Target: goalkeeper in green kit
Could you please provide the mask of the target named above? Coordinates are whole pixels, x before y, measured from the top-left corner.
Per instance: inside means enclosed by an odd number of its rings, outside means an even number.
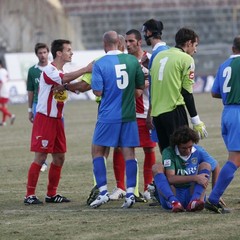
[[[175,130],[181,126],[188,125],[188,119],[186,109],[186,107],[191,118],[191,123],[193,124],[193,128],[198,134],[201,140],[202,138],[207,137],[207,133],[205,125],[200,119],[197,113],[193,95],[194,73],[195,67],[193,55],[197,50],[199,39],[198,35],[192,30],[187,28],[182,28],[176,33],[175,38],[176,46],[157,54],[153,61],[150,69],[151,83],[150,99],[151,111],[150,113],[158,136],[160,150],[161,152],[170,145],[170,137]]]

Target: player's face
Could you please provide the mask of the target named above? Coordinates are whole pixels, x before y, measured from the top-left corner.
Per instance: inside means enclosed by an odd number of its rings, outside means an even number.
[[[62,59],[64,62],[71,62],[72,60],[72,56],[73,54],[72,49],[70,44],[65,44],[67,43],[63,44]]]
[[[37,54],[36,54],[39,60],[39,63],[42,64],[46,64],[48,61],[48,57],[49,53],[47,49],[45,48],[40,48],[39,50],[38,48]]]
[[[186,52],[190,55],[193,56],[197,51],[198,41],[197,38],[195,42],[193,42],[189,41],[188,46],[188,48]]]
[[[141,45],[141,42],[136,39],[134,34],[129,34],[131,35],[126,35],[125,39],[126,45],[127,50],[129,54],[134,55],[136,55],[137,51],[138,52]]]
[[[180,144],[179,143],[178,148],[180,155],[186,157],[190,155],[192,150],[193,144],[194,143],[190,140],[189,142],[182,144]]]

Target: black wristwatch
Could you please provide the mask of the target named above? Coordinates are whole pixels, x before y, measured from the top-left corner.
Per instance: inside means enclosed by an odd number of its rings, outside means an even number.
[[[69,83],[65,83],[63,86],[65,90],[69,91],[68,84]]]

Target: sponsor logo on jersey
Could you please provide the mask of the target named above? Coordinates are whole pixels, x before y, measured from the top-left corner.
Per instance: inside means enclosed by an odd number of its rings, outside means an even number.
[[[171,159],[165,159],[164,162],[164,167],[170,167],[171,165]]]
[[[62,91],[59,91],[54,93],[54,99],[58,102],[65,102],[67,100],[68,96],[68,94],[66,90]]]

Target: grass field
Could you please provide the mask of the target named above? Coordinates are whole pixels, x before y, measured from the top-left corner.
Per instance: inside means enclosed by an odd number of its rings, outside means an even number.
[[[68,148],[58,192],[72,199],[72,203],[62,204],[45,204],[41,206],[27,206],[23,205],[28,168],[33,158],[33,154],[29,150],[31,126],[27,119],[27,105],[9,105],[10,110],[15,113],[17,117],[14,126],[0,127],[0,137],[1,141],[0,154],[0,240],[8,240],[43,239],[47,240],[66,239],[96,239],[100,240],[113,239],[127,240],[140,239],[224,239],[240,239],[239,233],[240,223],[239,217],[240,203],[239,173],[237,173],[232,183],[224,194],[224,200],[232,211],[230,214],[222,215],[213,214],[205,210],[199,213],[183,213],[175,214],[163,210],[159,207],[149,207],[148,203],[136,203],[133,208],[124,210],[120,208],[122,201],[110,202],[97,209],[91,209],[85,203],[92,185],[92,164],[90,152],[91,139],[96,119],[97,106],[95,102],[89,101],[75,101],[67,103],[65,111],[65,124]],[[196,94],[195,99],[200,117],[205,122],[210,136],[199,143],[217,159],[222,167],[226,159],[227,153],[220,134],[220,119],[222,107],[220,100],[211,99],[210,94]],[[47,171],[40,174],[37,190],[37,195],[42,201],[46,193],[47,177]],[[112,166],[112,150],[108,162],[108,187],[110,192],[115,187]],[[137,149],[136,153],[140,167],[140,191],[142,191],[142,172],[143,158],[142,149]],[[160,158],[158,149],[156,149],[158,162]],[[48,156],[49,163],[52,156]],[[208,193],[212,187],[208,186]]]

